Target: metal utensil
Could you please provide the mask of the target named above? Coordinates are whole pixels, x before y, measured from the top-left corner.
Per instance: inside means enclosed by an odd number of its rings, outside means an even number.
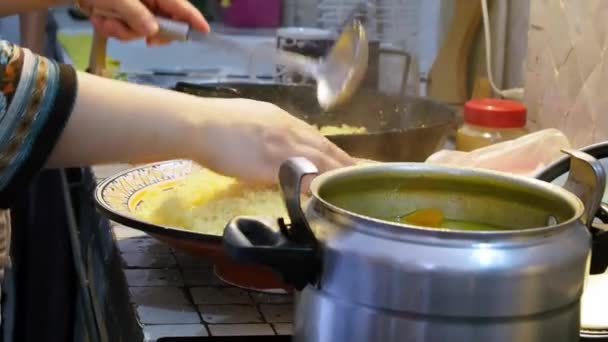
[[[353,18],[346,24],[327,56],[318,60],[284,50],[246,47],[230,39],[214,33],[204,33],[193,29],[186,23],[157,16],[160,34],[171,40],[211,44],[226,51],[234,52],[246,55],[257,55],[266,57],[289,68],[312,77],[317,81],[317,98],[319,103],[324,110],[329,110],[347,101],[357,90],[367,70],[369,50],[366,29],[359,19]],[[122,19],[115,12],[99,9],[93,9],[90,13],[111,18]]]

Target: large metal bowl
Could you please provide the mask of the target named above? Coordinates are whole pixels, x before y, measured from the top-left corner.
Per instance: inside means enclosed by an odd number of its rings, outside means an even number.
[[[387,162],[421,162],[444,145],[445,140],[457,123],[457,115],[455,110],[447,105],[427,98],[405,96],[387,95],[367,89],[362,89],[347,103],[327,113],[323,111],[317,102],[314,87],[303,85],[290,85],[255,83],[232,83],[191,84],[178,83],[174,90],[202,97],[245,98],[273,103],[297,117],[311,124],[322,126],[339,126],[344,124],[356,127],[364,127],[367,132],[362,134],[328,135],[327,138],[354,157]]]

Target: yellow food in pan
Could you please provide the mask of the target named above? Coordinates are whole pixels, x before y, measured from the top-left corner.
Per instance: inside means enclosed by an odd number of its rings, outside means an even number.
[[[193,173],[167,187],[162,183],[147,189],[140,197],[142,201],[135,212],[136,216],[143,220],[157,224],[182,228],[212,235],[221,235],[225,226],[229,220],[239,215],[258,216],[265,216],[271,218],[288,217],[277,186],[271,187],[254,186],[239,182],[232,178],[223,176],[208,170],[202,170]]]
[[[365,127],[357,127],[344,124],[340,126],[328,126],[316,127],[323,135],[338,135],[353,134],[357,134],[366,133],[367,131]]]
[[[137,197],[142,200],[135,211],[136,216],[141,219],[156,224],[182,228],[212,235],[221,235],[225,226],[230,219],[240,215],[257,216],[264,216],[274,219],[281,217],[288,218],[278,187],[270,187],[256,186],[242,183],[233,178],[223,176],[208,170],[202,170],[194,172],[182,179],[169,183],[162,183],[144,190]],[[365,128],[346,125],[339,126],[324,126],[319,129],[321,133],[327,135],[361,133],[365,132]]]

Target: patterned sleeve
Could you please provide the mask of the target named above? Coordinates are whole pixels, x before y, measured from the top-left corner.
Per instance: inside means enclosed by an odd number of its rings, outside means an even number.
[[[76,73],[71,66],[59,64],[5,41],[0,41],[0,207],[9,207],[12,196],[27,184],[45,164],[61,133],[71,113],[76,93]]]

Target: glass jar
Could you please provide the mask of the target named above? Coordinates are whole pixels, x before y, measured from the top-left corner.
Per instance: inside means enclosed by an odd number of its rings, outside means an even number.
[[[457,133],[456,140],[456,150],[467,152],[497,143],[518,138],[529,133],[526,128],[527,114],[527,110],[524,105],[516,101],[499,99],[489,99],[474,99],[465,103],[464,110],[464,123]]]

